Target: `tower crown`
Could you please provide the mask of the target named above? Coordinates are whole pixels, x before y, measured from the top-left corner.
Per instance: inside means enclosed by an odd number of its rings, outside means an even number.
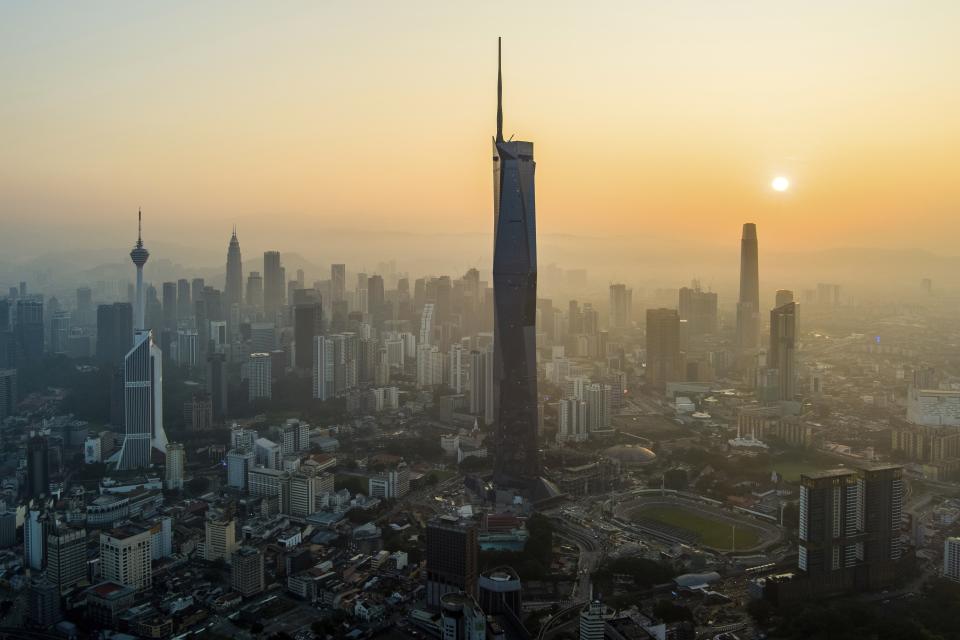
[[[149,257],[149,252],[144,246],[142,239],[142,211],[138,210],[138,239],[135,246],[130,253],[131,258],[134,264],[138,267],[142,267],[147,261]]]

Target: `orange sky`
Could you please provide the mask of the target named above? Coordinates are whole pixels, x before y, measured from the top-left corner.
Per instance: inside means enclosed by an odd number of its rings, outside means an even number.
[[[765,248],[860,246],[918,247],[952,254],[960,225],[960,2],[922,2],[775,2],[445,3],[169,3],[27,4],[0,9],[0,194],[1,227],[28,235],[56,224],[73,239],[129,243],[131,213],[143,205],[154,239],[191,245],[222,244],[232,223],[268,245],[331,228],[489,232],[492,227],[490,140],[494,127],[496,35],[504,36],[505,131],[535,142],[539,232],[637,238],[638,244],[681,236],[694,247],[728,243],[745,219],[758,222]],[[782,173],[794,183],[786,195],[772,192],[769,181]]]

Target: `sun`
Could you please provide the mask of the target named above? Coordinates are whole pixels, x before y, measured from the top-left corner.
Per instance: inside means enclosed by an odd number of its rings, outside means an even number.
[[[788,178],[783,176],[777,176],[772,180],[771,186],[774,190],[780,192],[784,192],[788,190],[790,186],[790,182]]]

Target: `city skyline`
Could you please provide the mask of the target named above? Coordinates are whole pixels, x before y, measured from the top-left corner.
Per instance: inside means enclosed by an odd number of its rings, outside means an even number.
[[[15,226],[22,244],[36,244],[52,224],[75,238],[109,238],[133,202],[157,213],[152,232],[160,243],[182,238],[182,224],[210,234],[236,223],[249,238],[277,228],[286,238],[336,227],[396,229],[433,227],[455,217],[460,231],[487,233],[481,139],[490,103],[476,79],[484,73],[480,50],[492,31],[513,40],[518,60],[507,77],[519,87],[510,97],[517,113],[535,114],[534,104],[551,104],[545,112],[516,118],[515,128],[547,142],[538,153],[551,169],[541,175],[542,234],[636,235],[644,243],[682,235],[694,246],[718,247],[726,228],[748,218],[763,226],[770,248],[854,246],[919,248],[949,253],[958,195],[948,155],[960,135],[956,110],[957,47],[947,26],[958,7],[946,2],[914,7],[883,2],[867,15],[850,5],[794,11],[749,2],[738,10],[694,3],[668,8],[613,3],[591,13],[529,6],[515,12],[511,26],[492,28],[495,10],[464,11],[423,2],[407,13],[383,4],[362,9],[310,7],[280,15],[266,8],[235,11],[224,25],[207,23],[222,7],[199,8],[186,23],[143,7],[71,8],[45,15],[35,7],[7,8],[3,70],[11,86],[1,125],[10,153],[0,161],[0,186],[7,195],[0,216]],[[445,140],[449,160],[437,168],[409,162],[405,153],[420,130]],[[241,34],[254,30],[268,55],[252,57]],[[535,19],[554,28],[554,35],[519,36]],[[368,23],[369,14],[395,21],[396,33]],[[789,176],[792,188],[780,194],[770,187],[775,176]],[[435,186],[425,200],[413,186],[429,176]],[[836,26],[809,42],[806,31],[824,22]],[[406,29],[431,31],[432,41],[396,35]],[[379,176],[376,190],[361,188],[365,170]],[[829,219],[831,234],[819,229]]]

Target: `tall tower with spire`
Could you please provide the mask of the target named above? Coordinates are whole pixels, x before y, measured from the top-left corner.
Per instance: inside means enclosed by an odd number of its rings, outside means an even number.
[[[143,268],[147,261],[150,255],[148,251],[144,246],[142,238],[142,211],[138,209],[138,239],[134,247],[130,252],[130,256],[136,268],[136,294],[134,311],[133,326],[134,332],[145,329],[145,292],[143,286]]]
[[[242,304],[243,298],[243,272],[241,252],[235,226],[234,226],[228,249],[226,267],[226,275],[224,295],[228,310],[233,303]]]
[[[136,301],[134,312],[134,335],[133,346],[124,358],[124,433],[122,445],[114,458],[118,470],[130,470],[148,467],[153,457],[153,449],[165,454],[167,439],[163,425],[162,400],[162,354],[154,339],[152,332],[145,328],[144,311],[143,267],[150,255],[142,242],[142,214],[138,213],[139,225],[138,240],[130,255],[137,270]]]
[[[749,351],[757,349],[760,345],[760,318],[759,297],[758,244],[756,227],[755,223],[745,223],[742,227],[740,281],[739,298],[737,306],[737,342],[741,351]]]
[[[528,486],[538,478],[540,471],[537,436],[538,415],[535,328],[537,276],[533,143],[503,139],[502,78],[500,63],[500,42],[498,38],[497,127],[493,145],[494,208],[495,240],[493,258],[494,320],[494,361],[493,380],[495,427],[494,479],[499,484],[515,487]]]

